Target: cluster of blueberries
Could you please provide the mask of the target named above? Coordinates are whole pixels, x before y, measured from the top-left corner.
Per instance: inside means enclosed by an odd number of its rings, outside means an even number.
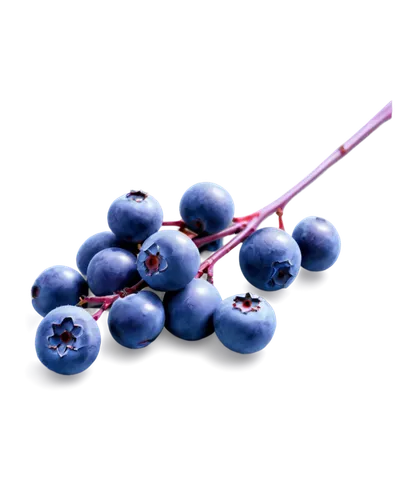
[[[87,296],[90,290],[95,296],[103,298],[119,292],[121,296],[113,302],[108,318],[109,329],[114,339],[124,347],[135,349],[144,348],[156,339],[164,327],[171,333],[184,340],[199,340],[215,332],[220,341],[231,350],[244,354],[257,352],[267,345],[275,332],[276,320],[274,310],[264,298],[250,293],[234,295],[224,300],[212,283],[197,277],[201,260],[198,247],[185,232],[168,229],[160,230],[163,222],[162,208],[155,198],[142,191],[131,191],[114,200],[108,212],[108,223],[111,230],[93,235],[84,242],[77,254],[77,266],[80,272],[65,266],[54,266],[43,271],[33,284],[31,294],[33,307],[43,318],[37,330],[35,345],[38,357],[47,368],[61,374],[69,375],[81,372],[89,367],[97,357],[102,339],[96,320],[83,308],[78,305],[82,296]],[[298,274],[300,266],[311,271],[321,271],[330,267],[336,260],[340,251],[340,238],[334,226],[323,218],[309,217],[299,223],[291,236],[283,230],[272,227],[257,230],[244,241],[240,250],[240,267],[246,279],[257,288],[267,291],[274,291],[289,286]],[[234,214],[234,204],[231,196],[225,189],[213,183],[197,183],[185,192],[180,203],[180,213],[185,226],[201,236],[219,233],[230,225]],[[153,291],[143,290],[124,296],[120,292],[141,280],[152,289],[166,292],[163,301]],[[222,245],[222,240],[217,240],[199,249],[218,250]]]

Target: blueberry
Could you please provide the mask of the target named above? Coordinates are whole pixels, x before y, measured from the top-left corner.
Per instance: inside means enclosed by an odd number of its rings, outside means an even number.
[[[193,279],[186,287],[178,291],[165,293],[164,303],[166,318],[166,327],[168,331],[180,338],[186,340],[198,340],[208,336],[214,332],[213,313],[221,301],[221,297],[218,291],[213,285],[202,279]]]
[[[247,293],[240,295],[230,297],[221,302],[214,314],[214,322],[216,335],[225,346],[233,351],[243,354],[253,353],[262,349],[269,343],[272,338],[276,328],[276,317],[273,309],[267,301],[261,297]]]
[[[108,223],[110,228],[117,237],[128,241],[137,243],[142,242],[160,229],[163,219],[163,214],[161,206],[155,198],[141,191],[131,191],[130,193],[122,195],[113,202],[110,207],[108,213]]]
[[[198,233],[203,233],[205,232],[210,234],[218,232],[224,229],[230,225],[234,212],[234,203],[230,194],[223,188],[216,184],[208,182],[202,182],[191,186],[184,194],[180,203],[180,213],[183,220],[191,229]]]
[[[251,284],[260,289],[268,291],[273,291],[288,287],[293,282],[299,271],[301,259],[301,255],[300,250],[295,240],[286,232],[276,228],[269,227],[267,228],[259,229],[246,239],[241,247],[239,259],[242,272],[245,277]]]
[[[95,360],[99,352],[101,341],[100,331],[96,322],[89,313],[79,307],[69,306],[62,306],[53,310],[42,319],[36,334],[35,345],[38,358],[49,369],[57,373],[65,375],[71,375],[79,373],[87,369]]]
[[[154,289],[163,291],[176,290],[183,288],[194,278],[198,271],[200,263],[200,255],[196,246],[188,236],[176,230],[163,230],[149,237],[143,244],[140,252],[138,256],[138,270],[143,280]]]
[[[99,252],[104,249],[114,247],[118,247],[118,240],[117,236],[113,233],[109,231],[104,231],[91,236],[83,243],[78,252],[76,258],[77,266],[80,271],[83,275],[87,275],[87,269],[91,259]]]
[[[88,293],[88,286],[84,278],[76,270],[66,266],[58,265],[47,268],[41,273],[34,283],[31,289],[32,304],[34,308],[40,315],[44,316],[57,307],[65,305],[75,305],[79,302],[79,298]]]
[[[95,295],[100,296],[112,294],[136,283],[139,279],[137,271],[137,261],[136,256],[126,250],[118,248],[109,248],[101,251],[94,256],[89,264],[87,272],[87,277],[90,288]]]
[[[108,325],[113,338],[121,345],[128,348],[137,349],[145,347],[156,339],[164,327],[165,315],[163,305],[160,299],[153,292],[147,291],[142,291],[117,300],[112,307],[108,319]]]
[[[304,219],[296,226],[293,232],[293,237],[299,245],[302,257],[301,266],[310,271],[322,271],[327,269],[333,265],[337,259],[339,255],[341,247],[341,243],[339,235],[334,226],[329,222],[322,218],[312,216]]]

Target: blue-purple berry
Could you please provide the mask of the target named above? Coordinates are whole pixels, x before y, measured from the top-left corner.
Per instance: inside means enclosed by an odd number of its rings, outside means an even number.
[[[293,237],[299,245],[302,257],[301,266],[310,271],[324,271],[333,265],[336,261],[339,255],[341,247],[341,243],[339,235],[335,227],[328,221],[322,218],[312,216],[304,219],[296,226],[293,232]]]
[[[104,249],[114,247],[118,247],[118,240],[117,236],[113,233],[109,231],[105,231],[93,235],[86,240],[81,246],[78,251],[76,259],[77,266],[80,271],[83,275],[86,275],[88,266],[92,258],[98,253]]]
[[[163,219],[163,212],[161,207],[157,200],[152,196],[142,191],[132,191],[117,198],[111,205],[108,212],[108,223],[111,230],[118,238],[136,243],[142,242],[160,229]]]
[[[80,297],[88,294],[88,286],[86,281],[78,271],[67,266],[57,265],[45,269],[38,277],[33,284],[31,291],[32,304],[34,308],[40,315],[44,316],[57,307],[65,305],[76,305],[79,301]]]
[[[220,303],[222,299],[217,289],[211,284],[205,280],[196,278],[182,289],[178,291],[166,293],[163,301],[165,309],[166,321],[165,325],[168,331],[180,338],[186,340],[198,340],[206,337],[214,332],[213,314]]]
[[[239,258],[241,270],[246,279],[254,286],[262,290],[269,291],[275,291],[287,287],[293,282],[299,271],[301,260],[301,255],[299,247],[295,240],[285,231],[272,227],[268,227],[256,231],[244,241],[240,251]]]
[[[150,286],[154,289],[163,291],[178,290],[186,286],[196,275],[198,271],[200,263],[200,255],[196,246],[190,238],[181,232],[174,230],[163,230],[149,237],[143,244],[138,257],[138,270],[142,279]]]
[[[216,335],[225,346],[233,351],[243,354],[253,353],[261,350],[269,343],[273,336],[276,328],[276,317],[273,309],[267,301],[261,297],[248,293],[229,297],[221,302],[214,314],[214,322]]]
[[[212,234],[221,231],[230,225],[234,214],[234,203],[230,194],[222,187],[214,183],[208,182],[201,182],[190,187],[184,194],[180,203],[180,212],[183,220],[194,232]]]
[[[107,248],[96,254],[91,260],[88,267],[87,274],[88,283],[90,288],[95,295],[100,296],[112,294],[125,288],[133,285],[139,281],[139,276],[137,270],[137,257],[130,252],[126,250],[118,248]]]
[[[79,373],[87,369],[95,360],[99,352],[101,341],[100,331],[96,322],[89,313],[79,307],[69,306],[61,306],[48,313],[41,322],[36,333],[35,345],[38,358],[47,368],[57,373],[65,375],[71,375]]]
[[[150,291],[142,291],[117,300],[112,307],[108,319],[108,325],[113,338],[120,344],[125,347],[133,349],[139,349],[145,347],[154,341],[163,329],[165,320],[165,315],[163,305],[159,297]]]

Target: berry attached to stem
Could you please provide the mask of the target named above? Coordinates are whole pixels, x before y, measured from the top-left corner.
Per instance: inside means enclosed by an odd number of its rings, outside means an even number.
[[[276,212],[277,216],[278,214],[279,225],[279,229],[283,230],[283,231],[285,230],[283,220],[283,211],[280,207]]]
[[[147,284],[144,280],[140,280],[137,284],[131,287],[126,288],[117,293],[113,295],[106,296],[100,297],[93,296],[93,297],[86,296],[81,297],[79,302],[76,306],[82,307],[83,305],[90,304],[98,306],[100,303],[101,305],[100,309],[93,314],[93,318],[97,321],[101,316],[103,312],[109,309],[118,298],[126,297],[127,296],[138,292],[147,286]]]
[[[389,102],[385,107],[347,141],[338,148],[315,169],[296,185],[280,197],[260,210],[246,216],[233,218],[232,225],[214,234],[202,237],[197,236],[193,231],[188,228],[182,220],[162,222],[162,226],[176,226],[182,232],[191,237],[198,248],[229,235],[236,235],[232,239],[201,264],[196,277],[200,277],[206,274],[209,282],[213,284],[213,273],[215,263],[255,232],[262,221],[274,213],[279,216],[279,229],[284,230],[284,226],[282,218],[284,209],[291,200],[313,182],[329,168],[345,156],[381,125],[392,118],[392,102]],[[117,299],[139,291],[147,286],[145,281],[141,280],[134,286],[123,290],[113,295],[102,297],[82,297],[79,306],[86,304],[101,304],[101,308],[93,317],[97,320]],[[277,278],[284,279],[283,271],[278,271]],[[133,196],[138,193],[129,193]],[[35,290],[31,293],[36,294]]]
[[[283,211],[286,206],[293,198],[307,187],[329,168],[345,156],[381,125],[392,118],[392,102],[389,102],[385,107],[347,141],[338,148],[325,160],[315,169],[296,185],[276,200],[258,211],[248,216],[233,219],[234,223],[238,221],[243,221],[245,225],[236,236],[201,264],[197,277],[201,277],[203,274],[208,273],[208,269],[214,266],[216,262],[251,235],[264,220],[279,209]],[[223,231],[213,235],[214,240],[221,238]]]

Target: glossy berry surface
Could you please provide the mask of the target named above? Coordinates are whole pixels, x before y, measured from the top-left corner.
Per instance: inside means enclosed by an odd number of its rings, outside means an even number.
[[[38,358],[47,368],[57,373],[65,375],[71,375],[79,373],[87,369],[95,360],[99,352],[101,341],[100,331],[96,322],[89,313],[81,308],[72,306],[62,306],[53,310],[42,319],[36,334],[35,345]]]
[[[287,287],[293,282],[299,271],[301,260],[301,255],[299,247],[296,242],[289,234],[282,230],[276,228],[268,227],[256,231],[244,241],[240,251],[239,259],[242,272],[246,279],[253,285],[261,290],[274,291]]]
[[[296,226],[293,232],[293,237],[299,245],[302,257],[301,266],[310,271],[324,271],[333,265],[336,261],[339,255],[341,247],[341,243],[339,235],[335,227],[328,221],[322,218],[312,216],[304,219]]]
[[[221,302],[214,314],[214,322],[216,335],[225,346],[233,351],[243,354],[253,353],[261,350],[269,343],[273,336],[276,328],[276,317],[273,309],[267,301],[261,297],[248,293],[230,297]]]
[[[108,212],[108,223],[111,230],[118,238],[137,243],[145,240],[151,235],[159,230],[162,224],[163,218],[163,212],[161,207],[157,200],[152,196],[142,191],[133,191],[123,195],[116,199],[111,205]]]
[[[210,283],[202,279],[193,279],[188,285],[179,291],[166,293],[163,301],[165,309],[166,319],[165,325],[168,331],[180,338],[186,340],[198,340],[208,336],[214,332],[213,314],[220,303],[222,299],[217,289]]]
[[[60,306],[67,305],[76,305],[79,301],[80,297],[88,294],[88,286],[85,280],[79,272],[67,266],[56,265],[48,268],[41,273],[32,286],[31,291],[32,304],[34,308],[40,315],[44,316],[52,310]]]
[[[90,262],[88,267],[87,276],[89,287],[95,295],[99,296],[112,294],[136,283],[139,279],[137,271],[137,261],[136,256],[126,250],[118,248],[109,248],[101,251],[94,256]]]
[[[143,291],[117,300],[113,305],[110,312],[108,320],[108,325],[113,338],[121,345],[128,348],[137,349],[145,347],[154,341],[158,336],[164,327],[165,315],[163,305],[159,297],[150,291]]]
[[[105,231],[93,235],[86,240],[79,249],[77,255],[76,260],[77,266],[80,271],[83,275],[87,275],[87,269],[91,259],[99,252],[104,249],[114,247],[118,247],[118,240],[117,236],[113,233],[109,231]]]
[[[180,203],[180,213],[183,220],[191,229],[198,233],[215,233],[224,229],[230,225],[234,214],[234,203],[230,194],[223,188],[216,184],[208,182],[202,182],[191,186],[184,194]]]
[[[144,242],[138,257],[138,270],[142,279],[146,281],[153,289],[164,291],[177,290],[183,288],[194,278],[198,271],[200,263],[200,255],[196,246],[189,237],[179,231],[171,230],[164,230],[153,235]]]

